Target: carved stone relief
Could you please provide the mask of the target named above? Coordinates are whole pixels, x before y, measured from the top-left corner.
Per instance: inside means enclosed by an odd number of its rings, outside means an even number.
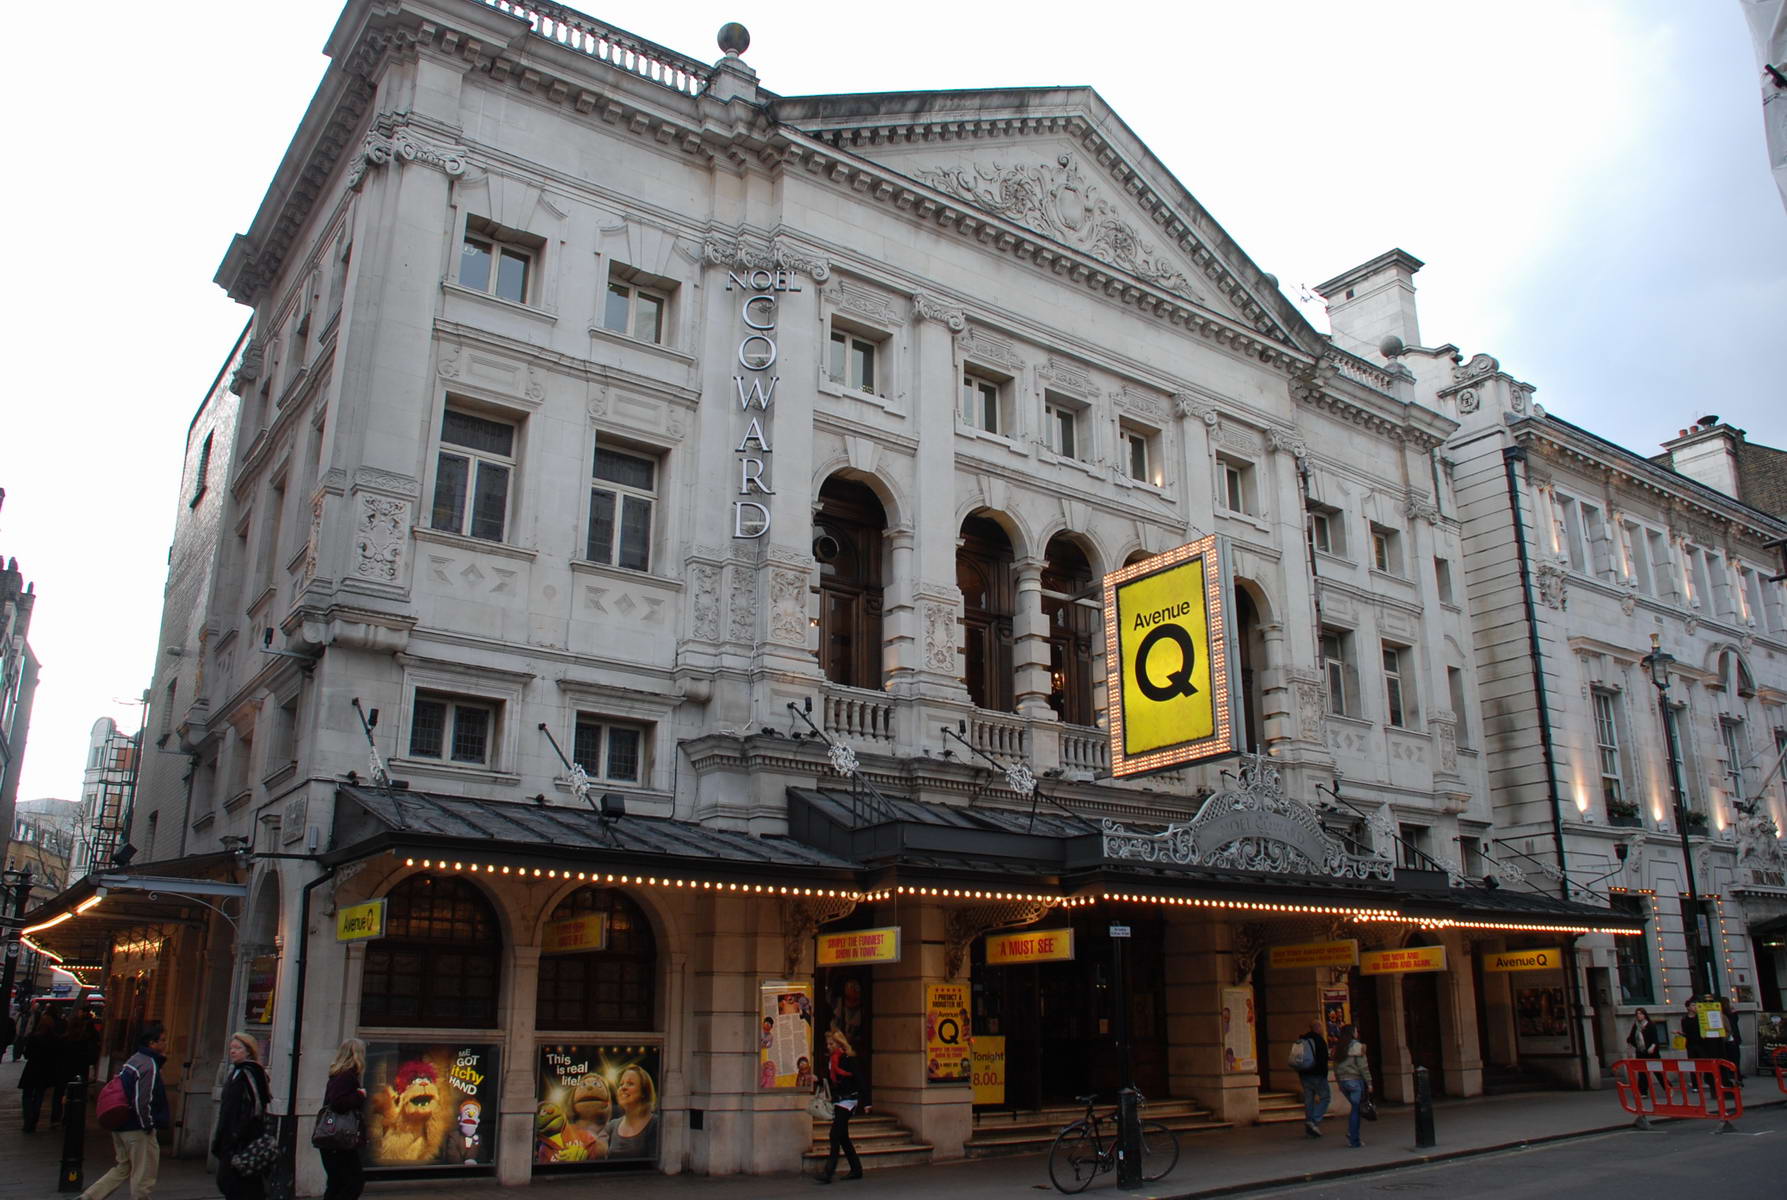
[[[754,571],[742,565],[731,568],[731,581],[729,605],[729,627],[728,636],[730,640],[749,643],[754,641],[756,606]]]
[[[770,586],[771,617],[770,622],[771,639],[781,644],[793,646],[806,646],[809,623],[805,602],[808,590],[807,573],[778,568],[771,571]]]
[[[1295,458],[1302,459],[1308,457],[1309,452],[1305,440],[1296,432],[1275,427],[1269,427],[1266,431],[1266,441],[1270,448],[1292,454]]]
[[[1321,682],[1303,680],[1296,683],[1296,695],[1301,734],[1306,739],[1319,742],[1324,741],[1324,726],[1326,706],[1326,692]]]
[[[1042,382],[1069,389],[1087,398],[1092,398],[1099,394],[1088,371],[1075,363],[1052,357],[1037,369],[1037,375]]]
[[[370,169],[383,166],[393,161],[430,166],[454,178],[465,175],[468,151],[467,147],[441,144],[420,136],[405,126],[394,126],[387,120],[380,120],[379,127],[368,133],[351,161],[347,182],[349,190],[359,190]]]
[[[1220,426],[1214,439],[1218,444],[1241,453],[1257,456],[1261,451],[1261,444],[1259,438],[1249,431],[1225,423]]]
[[[930,602],[925,605],[925,663],[928,670],[952,674],[956,668],[956,648],[954,644],[955,614],[952,608],[938,602]]]
[[[836,306],[840,309],[864,316],[874,323],[886,327],[901,325],[905,322],[889,297],[860,285],[840,280],[830,289],[835,295]]]
[[[1021,369],[1024,364],[1022,359],[1011,344],[1004,339],[992,335],[981,329],[971,329],[963,343],[963,352],[965,356],[999,365],[1015,371]]]
[[[1439,766],[1442,771],[1453,772],[1458,768],[1456,729],[1454,721],[1440,719],[1439,714],[1430,719],[1430,725],[1436,736],[1439,747]]]
[[[1126,386],[1115,394],[1114,400],[1117,407],[1151,418],[1158,423],[1165,420],[1168,411],[1166,403],[1161,397]]]
[[[1135,275],[1149,283],[1188,299],[1200,299],[1185,275],[1102,195],[1099,187],[1083,174],[1073,153],[1061,153],[1052,164],[1009,166],[982,164],[916,170],[913,175],[938,190],[1054,238]]]
[[[1471,414],[1476,412],[1480,406],[1480,401],[1477,391],[1473,389],[1465,389],[1457,394],[1457,403],[1458,411],[1462,414]]]
[[[360,577],[383,582],[396,582],[400,573],[403,553],[410,527],[408,500],[360,493],[355,539],[356,559],[354,573]]]
[[[844,898],[783,898],[780,903],[780,914],[784,940],[784,978],[791,979],[798,977],[806,951],[820,927],[849,915],[856,907],[856,900]]]
[[[242,353],[239,363],[230,380],[228,387],[230,392],[241,396],[258,379],[264,366],[265,350],[264,344],[258,339],[249,343]]]
[[[966,328],[966,318],[963,310],[948,304],[937,298],[924,293],[913,293],[912,298],[913,312],[919,319],[936,321],[944,325],[953,333],[960,333]]]
[[[307,583],[316,578],[320,546],[325,497],[325,493],[319,492],[313,499],[311,516],[302,570],[302,582]]]
[[[1188,393],[1177,393],[1174,397],[1175,408],[1179,415],[1198,419],[1211,428],[1217,426],[1220,420],[1220,412],[1216,406],[1205,400]]]
[[[692,634],[697,640],[718,641],[720,636],[720,569],[714,565],[700,564],[690,568],[690,587],[693,615]]]
[[[947,922],[945,949],[945,978],[954,979],[959,977],[962,966],[967,960],[968,949],[976,938],[990,931],[1034,924],[1050,911],[1051,906],[1046,902],[1014,901],[1013,902],[970,905],[952,911]]]
[[[584,586],[584,605],[590,611],[606,616],[617,616],[649,625],[662,626],[667,616],[663,598],[644,593],[635,594],[629,590],[608,586],[589,584]]]
[[[1535,571],[1536,580],[1541,600],[1548,607],[1560,610],[1567,609],[1567,572],[1562,568],[1552,563],[1541,563]]]

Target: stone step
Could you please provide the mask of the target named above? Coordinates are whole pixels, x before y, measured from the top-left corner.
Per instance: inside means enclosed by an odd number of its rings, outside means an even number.
[[[893,1145],[857,1145],[858,1155],[865,1171],[886,1168],[930,1164],[934,1147],[928,1143],[906,1142]],[[816,1175],[823,1166],[828,1150],[808,1150],[803,1156],[803,1174]],[[848,1170],[848,1162],[841,1157],[837,1169],[841,1172]],[[856,1143],[853,1130],[852,1143]]]
[[[1040,1125],[1057,1129],[1084,1115],[1084,1106],[1054,1105],[1039,1109],[1017,1110],[981,1110],[974,1114],[974,1129],[996,1130],[1017,1126]],[[1165,1121],[1170,1117],[1187,1116],[1207,1116],[1208,1112],[1191,1100],[1167,1099],[1147,1102],[1143,1107],[1143,1117]],[[1109,1116],[1114,1110],[1107,1106],[1098,1106],[1097,1111]]]
[[[974,1134],[964,1145],[964,1156],[973,1158],[1046,1152],[1062,1126],[1015,1125],[999,1129],[977,1128]],[[1185,1114],[1162,1116],[1150,1106],[1144,1113],[1144,1119],[1159,1121],[1177,1133],[1180,1138],[1232,1129],[1232,1123],[1214,1120],[1206,1114],[1191,1115]]]
[[[882,1130],[859,1130],[852,1121],[851,1134],[851,1141],[860,1148],[866,1145],[881,1145],[899,1142],[912,1142],[912,1135],[906,1130],[897,1126]],[[811,1150],[823,1153],[827,1150],[829,1143],[829,1130],[822,1134],[816,1131],[811,1143]]]

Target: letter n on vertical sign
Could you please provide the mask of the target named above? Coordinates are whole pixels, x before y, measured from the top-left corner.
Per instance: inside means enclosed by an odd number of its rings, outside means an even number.
[[[1111,763],[1113,776],[1137,776],[1238,752],[1240,741],[1239,692],[1232,672],[1234,631],[1230,617],[1230,576],[1226,541],[1212,535],[1108,574],[1103,583]]]

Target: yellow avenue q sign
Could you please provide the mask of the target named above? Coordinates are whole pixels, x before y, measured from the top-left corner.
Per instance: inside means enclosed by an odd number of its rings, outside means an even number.
[[[1507,972],[1537,970],[1552,970],[1561,968],[1564,962],[1562,950],[1557,946],[1530,949],[1484,953],[1481,957],[1483,970],[1491,972]]]
[[[1129,777],[1236,751],[1236,724],[1230,686],[1226,559],[1218,539],[1213,535],[1106,575],[1104,604],[1107,662],[1116,665],[1108,674],[1112,775]]]
[[[337,912],[337,940],[341,942],[379,938],[385,934],[386,900],[382,898],[359,904],[340,908]]]
[[[1445,970],[1447,966],[1446,951],[1444,946],[1432,946],[1361,952],[1359,968],[1362,975],[1425,972]]]

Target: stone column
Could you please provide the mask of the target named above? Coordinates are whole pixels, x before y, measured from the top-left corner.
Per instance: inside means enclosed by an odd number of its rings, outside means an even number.
[[[877,967],[873,978],[874,1022],[872,1077],[875,1109],[895,1117],[920,1140],[933,1145],[933,1160],[960,1159],[973,1127],[971,1083],[927,1083],[926,1001],[928,984],[950,982],[945,968],[948,911],[940,905],[903,904],[900,911],[902,962]],[[956,982],[968,983],[968,965],[964,955],[963,974]]]
[[[1232,927],[1216,918],[1200,914],[1195,916],[1169,916],[1165,931],[1164,959],[1169,1089],[1173,1096],[1194,1099],[1221,1120],[1241,1125],[1251,1124],[1259,1114],[1258,1075],[1225,1072],[1221,1028],[1222,989],[1233,984],[1236,969]],[[1267,1053],[1269,1048],[1261,1045],[1258,1052]]]
[[[1051,688],[1050,661],[1047,619],[1042,610],[1041,579],[1044,562],[1041,558],[1027,557],[1013,563],[1015,606],[1013,617],[1013,686],[1016,712],[1025,717],[1053,719],[1048,699]]]
[[[1379,1014],[1379,1035],[1383,1042],[1379,1050],[1383,1078],[1376,1081],[1379,1092],[1384,1098],[1400,1102],[1412,1102],[1414,1098],[1414,1064],[1406,1039],[1405,1022],[1403,1018],[1403,974],[1385,974],[1362,979],[1365,986],[1370,986],[1370,980],[1375,978],[1377,990],[1377,1010]]]
[[[500,1113],[496,1152],[497,1180],[506,1187],[527,1184],[531,1178],[537,1086],[534,1047],[540,949],[538,945],[512,945],[504,968],[507,978],[504,1027],[507,1033],[499,1097]]]
[[[1483,1058],[1479,1042],[1472,959],[1473,946],[1467,938],[1447,938],[1448,968],[1437,989],[1439,994],[1443,1065],[1450,1095],[1462,1097],[1480,1095],[1483,1090]]]
[[[962,312],[920,295],[915,297],[911,341],[911,423],[918,442],[913,461],[912,511],[907,522],[914,534],[909,571],[915,658],[912,671],[890,681],[888,690],[895,694],[966,704],[959,645],[962,598],[956,583],[956,545],[959,532],[955,470],[955,398],[960,382],[954,337],[966,327]]]
[[[882,664],[884,688],[895,693],[922,668],[923,636],[922,622],[915,593],[915,540],[912,528],[909,524],[883,533],[883,541],[888,553],[889,573],[884,585],[882,631],[883,639]]]

